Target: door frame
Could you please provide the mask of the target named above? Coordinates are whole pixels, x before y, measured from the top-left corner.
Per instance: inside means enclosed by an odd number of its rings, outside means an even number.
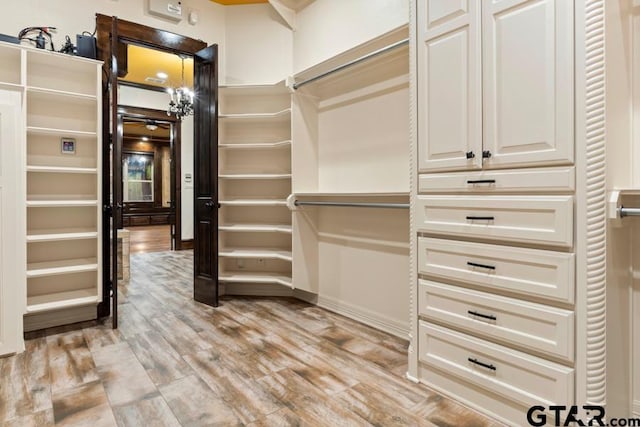
[[[124,118],[145,119],[168,122],[172,123],[172,135],[170,148],[171,152],[172,165],[171,194],[173,204],[172,211],[174,218],[174,236],[175,250],[182,250],[184,243],[181,236],[181,183],[180,178],[182,174],[181,167],[181,121],[176,118],[175,115],[167,115],[165,111],[140,107],[123,105],[118,104],[118,121],[120,132],[119,141],[123,141],[123,128],[121,125]],[[123,227],[123,224],[117,224],[118,228]]]
[[[102,128],[104,149],[108,155],[112,125],[111,116],[116,116],[117,112],[112,110],[111,99],[117,92],[117,87],[112,87],[112,82],[116,80],[112,72],[112,49],[113,58],[117,58],[122,52],[118,52],[117,43],[121,41],[175,54],[184,54],[193,56],[208,46],[205,42],[167,31],[120,19],[116,17],[96,13],[96,33],[97,55],[98,59],[103,61],[103,124]],[[112,279],[110,275],[112,269],[117,272],[116,261],[111,259],[112,267],[103,269],[103,290],[102,301],[98,306],[98,317],[108,317],[113,309],[113,327],[117,329],[117,274]],[[103,204],[106,210],[110,210],[113,218],[117,218],[122,207],[110,206],[110,195],[109,180],[103,183]],[[110,263],[111,250],[103,251],[103,262],[105,266]],[[106,230],[105,240],[109,243],[108,234],[108,222],[105,217],[103,230]],[[108,156],[104,156],[103,168],[110,171]],[[109,303],[113,293],[113,305]],[[115,34],[116,39],[112,39],[111,34]],[[117,245],[114,240],[111,246]]]

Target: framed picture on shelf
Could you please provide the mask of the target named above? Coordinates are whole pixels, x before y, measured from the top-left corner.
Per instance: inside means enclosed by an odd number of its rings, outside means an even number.
[[[61,153],[64,154],[69,154],[74,155],[76,152],[76,142],[74,138],[68,138],[65,137],[61,138]]]

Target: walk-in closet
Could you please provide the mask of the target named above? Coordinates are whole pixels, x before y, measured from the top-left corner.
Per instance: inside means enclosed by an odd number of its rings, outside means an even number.
[[[421,426],[640,425],[640,112],[640,0],[97,0],[52,0],[17,4],[0,17],[0,425],[342,425]],[[141,250],[130,240],[139,225],[165,234],[154,250]]]

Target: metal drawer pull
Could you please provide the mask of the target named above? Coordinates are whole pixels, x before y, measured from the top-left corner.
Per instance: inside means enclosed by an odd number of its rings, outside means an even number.
[[[482,156],[484,159],[489,158],[493,157],[492,156],[492,155],[491,151],[487,150],[486,150],[482,152]]]
[[[467,180],[467,184],[495,184],[496,180],[494,179],[482,179],[478,180]]]
[[[493,270],[497,269],[496,268],[495,266],[487,265],[471,262],[468,261],[467,264],[469,266],[483,268]]]
[[[497,320],[497,317],[492,315],[487,315],[476,312],[477,311],[468,310],[467,313],[473,316],[479,317],[491,320]]]
[[[493,221],[495,217],[491,216],[466,216],[466,219],[469,220],[480,220]]]
[[[473,151],[469,151],[465,153],[466,160],[467,159],[471,159],[475,157],[475,153]]]
[[[497,369],[494,365],[481,362],[474,358],[468,358],[468,361],[475,364],[485,368],[489,369],[493,371],[496,371]]]

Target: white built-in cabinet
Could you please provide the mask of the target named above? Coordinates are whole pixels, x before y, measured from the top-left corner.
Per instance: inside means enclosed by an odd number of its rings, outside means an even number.
[[[418,38],[421,43],[416,55],[420,72],[418,108],[421,112],[417,119],[423,143],[418,150],[420,172],[566,164],[573,163],[573,2],[548,0],[541,1],[521,0],[496,2],[429,0],[420,3],[417,18]]]
[[[0,85],[19,93],[22,98],[21,116],[24,126],[18,131],[20,156],[15,175],[18,182],[25,182],[21,196],[22,203],[13,206],[17,213],[27,221],[19,230],[17,245],[26,244],[26,263],[20,266],[22,279],[26,279],[26,289],[22,288],[20,300],[13,301],[24,315],[24,329],[29,330],[96,318],[96,305],[102,300],[101,250],[101,147],[101,62],[32,48],[2,44],[0,50],[2,61],[0,68]],[[23,322],[21,317],[13,321]]]
[[[574,160],[574,2],[547,0],[482,1],[416,0],[415,6],[416,104],[416,166],[413,194],[413,216],[415,276],[414,353],[410,375],[430,386],[509,424],[525,426],[527,409],[533,405],[571,405],[579,398],[576,383],[577,350],[576,307],[581,301],[576,292],[576,171]]]
[[[262,286],[264,294],[269,285],[292,288],[292,235],[291,214],[286,205],[286,200],[291,191],[291,96],[283,81],[274,85],[250,86],[224,86],[220,88],[219,143],[219,187],[220,219],[219,232],[220,282],[224,284],[226,293],[245,293],[249,287]]]
[[[22,344],[22,312],[24,305],[20,303],[24,298],[24,268],[20,266],[24,261],[24,236],[21,232],[24,222],[23,210],[16,207],[24,205],[23,185],[24,181],[21,177],[21,155],[24,138],[22,118],[22,90],[18,87],[10,87],[11,81],[8,86],[0,84],[0,356],[21,350]],[[19,50],[7,50],[0,46],[0,61],[8,60],[12,56],[19,56]],[[8,70],[0,65],[0,79],[6,78]]]

